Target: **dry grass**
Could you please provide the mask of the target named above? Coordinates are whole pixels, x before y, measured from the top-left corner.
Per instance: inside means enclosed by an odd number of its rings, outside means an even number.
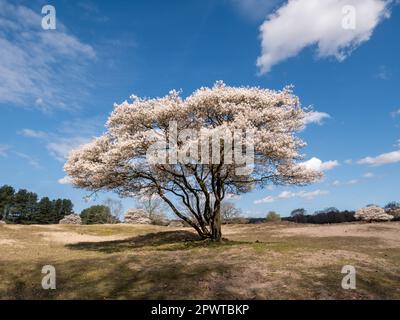
[[[318,226],[287,224],[233,225],[225,226],[223,232],[227,240],[220,244],[201,241],[188,229],[146,226],[112,225],[86,226],[0,226],[0,298],[5,299],[231,299],[400,299],[400,222],[379,224],[349,224]],[[41,289],[42,265],[55,265],[57,272],[57,290],[48,291]],[[341,268],[349,263],[357,269],[357,289],[348,291],[341,288]]]

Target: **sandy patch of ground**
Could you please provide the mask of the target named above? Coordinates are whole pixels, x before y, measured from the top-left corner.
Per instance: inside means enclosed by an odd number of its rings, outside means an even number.
[[[15,240],[9,239],[0,239],[0,245],[13,245],[17,242]]]
[[[358,224],[346,224],[324,225],[308,225],[304,227],[297,227],[281,229],[273,236],[296,236],[319,237],[359,237],[378,238],[388,246],[393,247],[400,247],[400,240],[399,223],[382,223],[362,224],[356,223]]]
[[[341,250],[320,250],[313,252],[302,253],[296,254],[295,253],[293,257],[298,265],[306,265],[314,267],[322,267],[330,264],[334,261],[347,260],[354,260],[367,263],[371,260],[370,256],[366,254],[353,251]]]
[[[5,229],[18,230],[26,228],[26,226],[22,225],[13,225],[8,224],[4,225],[0,225]]]
[[[37,234],[39,234],[44,240],[52,242],[57,242],[65,244],[73,244],[83,242],[98,242],[109,241],[122,240],[128,238],[127,236],[99,236],[83,234],[79,234],[74,232],[41,232]]]
[[[10,239],[0,239],[0,248],[3,249],[7,248],[13,250],[13,249],[17,249],[24,248],[24,247],[21,242],[16,240]],[[1,259],[1,254],[0,257]]]

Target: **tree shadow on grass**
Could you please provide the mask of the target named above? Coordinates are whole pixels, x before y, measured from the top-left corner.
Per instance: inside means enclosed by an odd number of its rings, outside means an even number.
[[[9,279],[5,292],[0,289],[0,297],[10,299],[198,299],[202,298],[217,299],[230,299],[239,298],[236,294],[237,285],[235,275],[240,274],[235,265],[229,261],[212,257],[207,260],[204,255],[200,257],[193,256],[187,252],[182,252],[178,254],[165,252],[159,255],[150,253],[146,255],[130,255],[124,256],[108,255],[100,257],[88,257],[80,259],[73,259],[60,262],[54,261],[40,261],[34,264],[23,267],[16,265],[4,275]],[[42,290],[41,285],[41,267],[47,263],[53,263],[57,271],[57,290]]]
[[[74,258],[70,259],[66,255],[63,260],[57,259],[34,260],[22,266],[18,261],[0,271],[0,278],[9,279],[3,288],[0,287],[0,297],[12,299],[155,299],[209,298],[222,299],[230,299],[237,298],[236,291],[242,287],[235,282],[242,273],[242,269],[229,259],[222,259],[215,250],[223,250],[228,246],[240,244],[240,242],[226,241],[219,243],[208,241],[202,241],[195,233],[183,230],[153,233],[116,241],[91,242],[71,244],[65,246],[72,250],[82,250],[82,258]],[[42,265],[53,264],[57,271],[57,290],[43,290],[41,286],[42,276],[41,271]],[[88,255],[83,251],[90,251],[111,254],[99,256]],[[213,251],[197,251],[195,255],[189,249],[209,248]],[[135,255],[135,249],[142,252]],[[133,253],[125,256],[125,252]]]
[[[100,242],[82,242],[74,244],[69,244],[65,246],[72,250],[86,250],[107,253],[113,253],[120,252],[132,249],[138,249],[146,247],[147,249],[168,251],[181,250],[187,250],[206,247],[216,247],[214,248],[243,244],[247,242],[224,240],[218,243],[207,240],[203,240],[196,234],[192,232],[183,230],[179,230],[177,231],[171,231],[151,233],[121,240],[106,241]]]
[[[74,250],[82,250],[97,251],[105,253],[110,253],[119,252],[131,249],[147,247],[155,247],[168,244],[187,242],[199,241],[200,237],[190,231],[170,231],[154,233],[150,233],[121,240],[97,242],[83,242],[67,245],[68,248]]]
[[[176,231],[170,231],[151,233],[121,240],[117,240],[97,242],[82,242],[66,245],[66,247],[72,250],[86,250],[107,253],[112,253],[125,251],[133,249],[147,248],[147,249],[168,251],[179,250],[186,250],[207,247],[215,247],[215,248],[242,244],[246,242],[240,241],[234,241],[224,240],[221,242],[216,243],[208,240],[202,240],[198,235],[189,231],[180,230]]]
[[[61,263],[54,263],[57,270],[57,290],[42,290],[41,285],[41,267],[49,261],[41,261],[36,264],[27,266],[13,265],[6,274],[0,271],[0,278],[7,279],[8,285],[6,291],[0,289],[0,299],[170,299],[303,299],[399,299],[399,294],[396,285],[399,279],[397,274],[384,271],[377,273],[372,270],[361,268],[357,280],[357,290],[342,290],[341,285],[342,277],[340,265],[334,264],[300,271],[298,279],[285,276],[276,278],[266,277],[256,269],[246,272],[246,266],[233,256],[229,259],[220,259],[211,256],[207,258],[204,253],[199,257],[192,256],[186,252],[182,252],[182,258],[177,260],[174,253],[164,253],[160,256],[147,255],[129,256],[122,259],[111,256],[68,260]]]

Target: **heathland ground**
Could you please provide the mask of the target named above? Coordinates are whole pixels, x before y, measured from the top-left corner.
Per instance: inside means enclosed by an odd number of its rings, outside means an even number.
[[[356,223],[329,225],[301,225],[289,223],[276,223],[227,225],[223,227],[224,241],[219,244],[207,241],[199,241],[191,229],[141,225],[104,225],[82,226],[56,225],[40,226],[0,225],[0,299],[236,299],[400,299],[400,222],[385,223]],[[56,269],[56,290],[43,290],[41,284],[43,275],[41,271],[44,265],[53,265]],[[343,265],[353,265],[356,270],[356,290],[343,290],[341,284],[344,276],[341,272]]]

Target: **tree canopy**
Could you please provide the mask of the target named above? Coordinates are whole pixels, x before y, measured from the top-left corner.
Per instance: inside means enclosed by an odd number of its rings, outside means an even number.
[[[240,194],[268,184],[305,185],[319,178],[321,174],[299,164],[298,160],[303,159],[300,150],[306,144],[295,134],[304,128],[306,111],[301,108],[298,97],[293,94],[290,86],[279,91],[250,87],[230,87],[218,81],[212,88],[201,88],[186,98],[182,98],[179,92],[173,91],[163,98],[143,99],[133,96],[131,101],[117,105],[108,120],[106,133],[71,153],[64,168],[74,185],[95,192],[102,190],[115,191],[121,196],[158,195],[176,215],[194,228],[202,238],[221,239],[221,203],[228,194]],[[181,211],[180,204],[187,209]]]
[[[106,224],[113,223],[117,222],[116,218],[112,215],[110,208],[104,205],[94,205],[89,208],[85,209],[81,212],[81,217],[83,225],[84,224]]]

